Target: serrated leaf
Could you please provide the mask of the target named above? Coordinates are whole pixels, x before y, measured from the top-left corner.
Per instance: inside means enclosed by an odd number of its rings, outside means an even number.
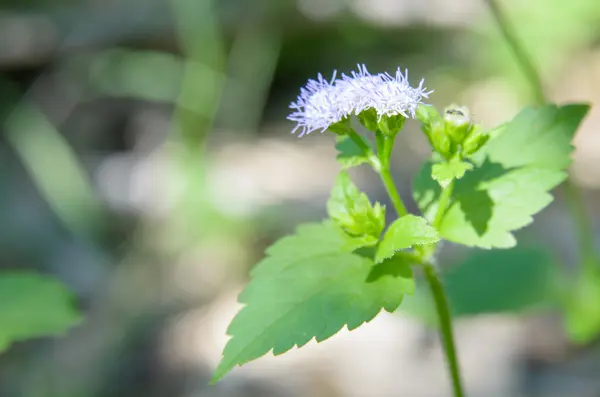
[[[299,225],[296,230],[295,234],[281,238],[277,243],[267,248],[266,253],[266,258],[261,261],[259,265],[255,266],[250,273],[252,277],[259,277],[283,270],[299,261],[318,256],[339,253],[350,253],[369,244],[362,239],[349,236],[330,222],[323,223],[311,223]]]
[[[441,237],[460,244],[485,248],[506,248],[514,246],[516,242],[511,232],[521,228],[532,222],[532,216],[547,206],[553,200],[549,191],[563,181],[567,175],[564,170],[569,163],[572,147],[570,143],[579,124],[589,109],[588,105],[569,105],[558,108],[552,104],[538,109],[526,108],[480,151],[484,153],[476,159],[477,168],[456,182],[451,203],[439,227]],[[431,177],[431,164],[425,164],[414,185],[414,196],[419,206],[428,219],[433,219],[441,189]]]
[[[453,317],[459,317],[498,313],[519,313],[552,307],[556,304],[558,268],[545,251],[534,248],[514,248],[506,250],[480,251],[474,253],[463,262],[450,265],[441,264],[445,271],[442,275],[442,281],[445,286]],[[405,299],[399,312],[416,317],[430,324],[436,321],[435,309],[428,286],[419,280],[415,296]]]
[[[394,256],[398,251],[409,248],[415,245],[431,244],[440,240],[437,231],[433,227],[429,225],[427,219],[410,214],[397,219],[391,224],[385,233],[378,247],[375,258],[375,263],[380,263],[385,259]]]
[[[58,282],[50,278],[35,274],[23,273],[3,273],[0,278],[0,351],[9,347],[12,342],[48,335],[58,335],[63,333],[69,328],[79,323],[81,318],[74,306],[71,293]]]
[[[295,346],[301,347],[314,338],[318,343],[335,334],[345,325],[351,330],[374,318],[380,310],[394,311],[402,301],[402,291],[406,289],[406,271],[394,271],[395,267],[388,263],[374,268],[372,259],[350,252],[346,239],[340,239],[339,232],[332,224],[308,224],[299,228],[296,235],[286,237],[273,245],[267,252],[269,256],[255,267],[251,280],[239,297],[239,301],[245,305],[232,321],[227,331],[232,337],[225,348],[222,360],[212,377],[213,384],[236,365],[241,365],[262,356],[272,350],[275,355],[283,353]]]
[[[454,179],[461,179],[465,175],[466,171],[473,169],[473,165],[467,162],[462,161],[458,160],[451,160],[453,161],[433,164],[432,168],[432,172],[431,177],[435,180],[444,188]]]
[[[341,136],[336,143],[335,147],[339,152],[336,158],[342,169],[346,169],[360,165],[369,162],[368,158],[363,151],[352,139],[347,136]]]

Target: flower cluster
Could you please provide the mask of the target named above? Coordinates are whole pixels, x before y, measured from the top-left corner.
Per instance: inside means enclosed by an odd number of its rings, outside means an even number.
[[[432,91],[428,91],[423,85],[423,79],[416,88],[409,86],[407,70],[403,74],[399,67],[394,76],[388,73],[370,74],[365,65],[358,65],[357,70],[352,72],[348,75],[342,74],[341,78],[336,78],[336,71],[331,80],[327,80],[319,73],[317,80],[309,80],[305,87],[301,88],[300,94],[295,102],[291,103],[290,108],[295,111],[288,116],[289,120],[296,122],[296,126],[292,132],[300,131],[299,137],[316,130],[324,131],[330,126],[352,115],[357,115],[368,109],[374,109],[380,118],[398,115],[414,118],[417,107]]]

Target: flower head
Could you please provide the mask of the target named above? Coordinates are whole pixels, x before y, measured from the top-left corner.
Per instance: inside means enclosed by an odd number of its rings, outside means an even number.
[[[335,71],[330,81],[326,80],[319,74],[317,80],[310,79],[305,87],[301,88],[297,101],[290,104],[290,108],[295,111],[286,118],[297,123],[292,133],[300,130],[299,137],[316,130],[323,132],[333,124],[337,123],[352,115],[357,115],[372,107],[380,118],[400,115],[414,118],[417,107],[430,93],[423,86],[424,80],[414,89],[408,82],[407,70],[404,75],[399,68],[394,76],[387,73],[371,74],[364,64],[359,64],[356,71],[351,72],[350,76],[343,74],[341,79],[336,79]]]
[[[332,124],[339,122],[346,116],[340,106],[339,95],[339,89],[334,85],[336,74],[335,70],[331,81],[326,81],[320,73],[317,80],[310,79],[305,87],[301,88],[300,94],[295,102],[292,102],[289,107],[295,111],[288,116],[288,119],[297,123],[292,132],[293,133],[300,129],[299,137],[316,130],[324,131]]]

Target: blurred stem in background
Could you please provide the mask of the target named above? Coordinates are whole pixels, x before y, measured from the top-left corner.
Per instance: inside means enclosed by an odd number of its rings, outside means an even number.
[[[175,176],[183,180],[183,188],[173,219],[176,233],[168,234],[186,237],[190,243],[197,243],[197,238],[209,229],[212,235],[218,234],[217,229],[223,230],[223,222],[207,224],[215,213],[215,209],[209,198],[206,176],[206,147],[208,135],[216,124],[225,129],[253,132],[258,128],[281,48],[281,34],[265,24],[262,15],[248,12],[236,30],[231,49],[227,48],[217,11],[218,2],[214,0],[171,0],[171,5],[185,66],[179,95],[173,115],[173,133],[170,140],[176,150],[171,150],[177,172]]]
[[[533,97],[538,105],[544,105],[547,101],[545,96],[541,78],[537,70],[524,47],[521,44],[517,36],[508,20],[502,11],[496,0],[484,0],[489,8],[494,19],[503,37],[516,59],[522,71],[530,85]]]
[[[214,5],[212,0],[172,0],[172,8],[175,19],[178,37],[185,60],[184,72],[181,84],[181,89],[173,117],[175,127],[180,141],[186,150],[192,157],[199,156],[204,147],[206,135],[212,126],[219,103],[225,78],[224,73],[225,58],[222,38],[218,28],[218,20]]]
[[[580,263],[584,266],[584,272],[594,272],[596,269],[596,254],[594,244],[594,233],[589,214],[587,213],[581,190],[569,177],[564,183],[565,195],[567,203],[576,232],[577,237]],[[532,94],[537,104],[542,105],[548,102],[547,98],[544,91],[541,77],[524,47],[519,40],[514,30],[496,0],[484,0],[497,24],[502,35],[514,55],[517,62],[528,82],[531,88]]]
[[[281,47],[281,33],[274,27],[253,18],[246,18],[245,22],[238,29],[229,54],[226,83],[220,116],[220,120],[226,129],[249,134],[254,133],[258,130],[279,56]]]
[[[97,195],[90,178],[73,149],[37,106],[33,104],[26,94],[8,114],[5,123],[7,140],[18,155],[36,187],[65,227],[74,233],[93,241],[98,237],[98,232],[105,232],[109,218],[106,209]],[[0,81],[8,98],[18,98],[21,94],[10,82]]]

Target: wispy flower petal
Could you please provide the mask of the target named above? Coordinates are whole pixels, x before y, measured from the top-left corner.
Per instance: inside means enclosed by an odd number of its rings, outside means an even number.
[[[331,81],[325,80],[321,74],[319,74],[317,80],[310,79],[305,87],[301,88],[301,92],[296,101],[290,104],[290,109],[296,110],[286,118],[292,121],[298,123],[292,132],[293,133],[300,129],[299,137],[316,130],[323,132],[332,124],[339,122],[344,118],[345,114],[340,108],[339,97],[339,89],[334,85],[335,81],[336,73],[335,71]]]
[[[408,70],[403,74],[399,67],[394,76],[387,73],[382,75],[383,82],[376,87],[371,93],[370,98],[372,102],[372,106],[376,111],[379,117],[399,115],[414,118],[418,105],[422,103],[423,98],[427,98],[432,91],[426,91],[427,89],[423,86],[424,80],[421,80],[419,86],[415,88],[411,87],[408,81]]]

